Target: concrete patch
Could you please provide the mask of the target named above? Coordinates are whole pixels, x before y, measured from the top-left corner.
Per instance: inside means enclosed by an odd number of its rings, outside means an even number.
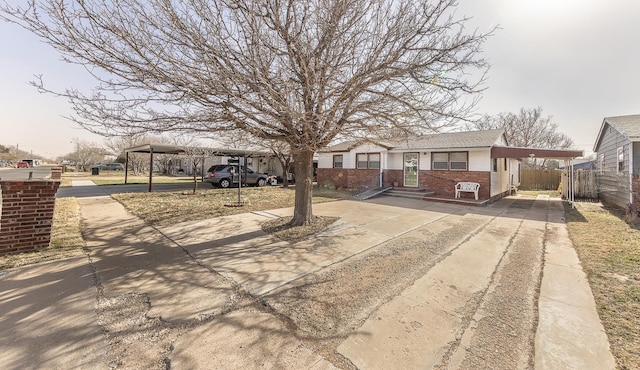
[[[170,357],[171,368],[182,369],[222,369],[226,368],[245,369],[336,369],[333,365],[306,347],[294,337],[284,324],[271,315],[265,313],[236,311],[216,319],[192,331],[185,334],[175,342],[173,351]]]

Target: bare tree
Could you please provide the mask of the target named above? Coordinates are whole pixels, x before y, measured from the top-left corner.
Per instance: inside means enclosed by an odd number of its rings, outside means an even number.
[[[289,183],[288,175],[291,164],[293,161],[293,157],[291,149],[288,143],[284,141],[271,139],[271,140],[261,138],[252,136],[244,132],[236,130],[231,132],[226,132],[224,137],[218,137],[216,141],[227,147],[264,152],[269,152],[273,154],[280,164],[283,170],[283,187],[288,187]]]
[[[226,0],[146,1],[136,0],[102,1],[28,0],[27,5],[1,6],[0,18],[16,23],[37,35],[61,52],[67,62],[83,65],[99,83],[93,92],[83,93],[74,89],[56,93],[69,98],[75,112],[72,119],[91,131],[103,134],[126,134],[151,131],[217,132],[229,129],[239,129],[253,136],[286,142],[295,158],[296,188],[293,226],[314,222],[312,210],[312,160],[314,151],[324,147],[337,137],[360,137],[380,134],[391,128],[412,132],[432,131],[465,118],[474,102],[488,64],[478,54],[487,35],[465,31],[466,19],[455,15],[455,0]],[[34,84],[44,91],[48,91],[39,78]]]
[[[95,143],[84,140],[75,137],[72,141],[74,144],[75,148],[74,152],[70,153],[67,157],[68,158],[76,163],[76,168],[86,171],[88,167],[94,164],[99,163],[104,159],[105,151],[101,146]]]
[[[522,108],[516,113],[501,113],[495,116],[485,115],[481,120],[467,124],[467,129],[480,130],[503,128],[507,139],[510,145],[521,147],[548,148],[564,149],[573,147],[573,140],[566,135],[557,131],[558,125],[554,123],[551,116],[543,116],[543,110],[540,106],[535,108]]]
[[[198,170],[200,166],[202,166],[206,158],[211,157],[217,154],[217,151],[214,149],[202,146],[193,145],[193,141],[191,145],[186,145],[182,147],[184,151],[183,155],[189,158],[191,165],[191,169],[193,182],[193,194],[196,194],[198,185]]]
[[[149,135],[139,134],[141,135],[118,136],[111,137],[105,140],[105,146],[115,155],[116,155],[119,161],[124,161],[125,155],[125,149],[144,144],[155,142],[155,135]],[[134,175],[140,175],[149,168],[149,164],[148,155],[140,153],[129,153],[128,160],[128,167],[133,171]]]
[[[480,120],[467,124],[467,129],[483,130],[501,128],[505,129],[505,135],[510,145],[521,147],[548,148],[564,149],[573,147],[573,140],[566,135],[557,131],[558,125],[552,121],[552,116],[543,116],[543,110],[540,106],[535,108],[521,108],[518,113],[501,113],[495,116],[486,115]],[[537,166],[548,168],[557,168],[558,164],[557,161],[550,161],[546,159],[528,158],[526,163],[535,168]]]

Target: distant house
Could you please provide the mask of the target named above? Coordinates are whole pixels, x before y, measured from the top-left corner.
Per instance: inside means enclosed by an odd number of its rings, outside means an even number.
[[[640,199],[638,195],[640,187],[640,115],[628,115],[628,116],[606,117],[603,121],[594,145],[594,152],[597,152],[596,166],[598,183],[598,190],[600,199],[607,203],[629,211],[637,217],[640,212]]]
[[[455,186],[458,182],[474,182],[480,184],[479,200],[487,200],[500,197],[519,185],[520,181],[520,159],[529,157],[562,159],[569,160],[582,155],[582,151],[509,147],[503,129],[490,130],[432,134],[399,140],[348,142],[338,144],[318,153],[318,163],[317,178],[318,184],[351,189],[368,189],[382,187],[424,188],[438,196],[454,198]],[[474,197],[474,194],[465,193],[460,196]]]

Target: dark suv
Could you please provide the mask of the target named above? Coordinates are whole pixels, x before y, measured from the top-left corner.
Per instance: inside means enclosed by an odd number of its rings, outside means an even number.
[[[223,188],[227,188],[234,184],[238,183],[238,165],[215,165],[210,167],[204,181],[209,182],[214,186],[218,186]],[[247,166],[247,175],[245,180],[245,168],[240,166],[240,173],[244,181],[242,182],[248,185],[263,186],[267,184],[268,175],[256,172]],[[231,173],[231,168],[234,168],[234,174]]]

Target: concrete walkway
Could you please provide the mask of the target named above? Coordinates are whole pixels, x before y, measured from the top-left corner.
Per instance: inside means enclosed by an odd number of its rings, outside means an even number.
[[[299,368],[328,369],[334,366],[294,336],[282,320],[269,312],[252,309],[251,298],[266,295],[312,272],[320,270],[399,237],[424,235],[424,230],[437,231],[453,225],[471,225],[465,236],[454,242],[446,257],[397,297],[384,304],[338,346],[338,352],[360,369],[429,368],[440,365],[450,369],[488,367],[501,368],[498,363],[479,363],[485,321],[493,315],[492,297],[502,288],[501,277],[512,274],[510,262],[522,257],[531,261],[530,275],[522,274],[522,280],[532,280],[543,267],[537,316],[522,319],[538,321],[535,336],[535,368],[614,369],[615,365],[585,277],[566,232],[561,202],[542,197],[526,208],[518,209],[511,198],[483,208],[382,198],[366,202],[342,201],[314,205],[314,214],[341,217],[338,221],[315,239],[290,245],[263,233],[259,225],[270,218],[293,214],[291,208],[245,214],[156,228],[145,225],[108,196],[79,198],[82,208],[89,257],[75,258],[0,272],[0,361],[4,368],[106,368],[113,365],[103,359],[128,355],[126,351],[114,353],[113,339],[126,341],[133,327],[122,328],[107,319],[117,301],[133,307],[138,296],[143,297],[140,311],[128,314],[145,319],[160,318],[162,329],[179,328],[177,337],[143,338],[133,336],[127,352],[167,350],[157,342],[169,345],[171,368]],[[528,253],[528,249],[543,251],[537,255]]]

